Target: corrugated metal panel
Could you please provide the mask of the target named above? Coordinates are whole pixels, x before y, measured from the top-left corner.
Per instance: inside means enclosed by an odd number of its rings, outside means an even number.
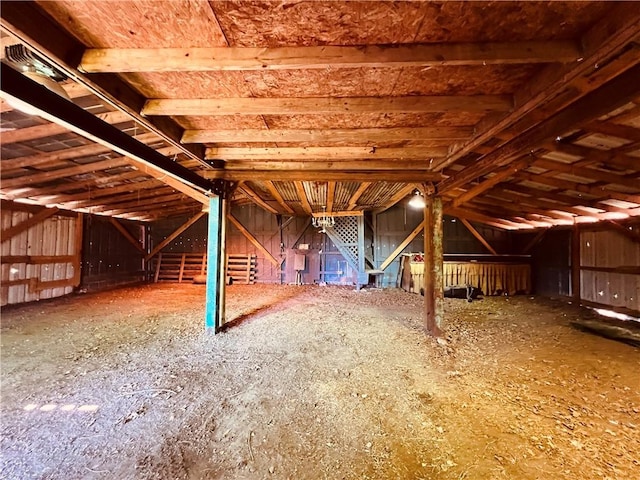
[[[360,183],[354,182],[339,182],[336,186],[335,193],[334,206],[334,210],[338,211],[347,209],[350,199],[357,189]]]
[[[286,202],[300,202],[295,187],[294,182],[274,182],[274,184]]]
[[[312,207],[319,207],[317,208],[313,208],[314,211],[322,211],[321,207],[326,205],[327,191],[327,182],[304,182],[303,185],[309,202]]]

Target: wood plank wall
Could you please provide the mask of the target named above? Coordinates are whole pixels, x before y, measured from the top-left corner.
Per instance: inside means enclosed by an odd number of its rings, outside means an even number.
[[[6,241],[2,241],[1,248],[0,305],[21,303],[57,297],[70,293],[79,280],[78,276],[80,260],[80,243],[76,233],[77,215],[61,212],[31,226],[25,231],[14,236]],[[4,204],[0,216],[3,231],[19,224],[34,216],[38,211],[30,206]]]
[[[636,311],[640,311],[640,256],[640,243],[635,242],[616,231],[607,230],[603,231],[583,231],[580,235],[581,246],[580,250],[581,256],[581,299],[591,302],[616,307],[623,307]],[[636,225],[636,232],[640,230]]]

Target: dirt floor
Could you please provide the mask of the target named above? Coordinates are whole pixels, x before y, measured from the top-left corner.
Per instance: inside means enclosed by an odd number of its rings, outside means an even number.
[[[568,322],[586,313],[564,303],[526,297],[487,298],[470,304],[463,300],[447,300],[447,339],[437,342],[423,333],[421,319],[422,297],[397,290],[364,290],[337,287],[233,286],[228,288],[227,317],[239,319],[238,325],[214,336],[203,331],[204,285],[153,285],[82,295],[2,311],[1,478],[8,479],[448,479],[637,479],[640,471],[640,349],[576,330]]]

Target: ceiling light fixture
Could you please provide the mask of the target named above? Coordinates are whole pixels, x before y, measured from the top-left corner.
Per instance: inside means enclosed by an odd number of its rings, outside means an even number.
[[[312,223],[315,228],[321,228],[320,233],[327,233],[326,229],[335,227],[335,218],[326,212],[326,206],[323,206],[323,212],[317,216],[313,216]]]
[[[417,190],[416,189],[415,193],[411,199],[408,203],[409,206],[413,208],[418,209],[425,208],[426,205],[425,200],[421,193]]]

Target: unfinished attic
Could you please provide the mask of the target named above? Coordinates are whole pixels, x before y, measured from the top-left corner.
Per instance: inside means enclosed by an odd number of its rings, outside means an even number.
[[[244,479],[636,479],[640,455],[640,80],[640,7],[634,2],[150,1],[89,1],[4,1],[1,9],[0,158],[2,342],[0,472],[1,478]]]

